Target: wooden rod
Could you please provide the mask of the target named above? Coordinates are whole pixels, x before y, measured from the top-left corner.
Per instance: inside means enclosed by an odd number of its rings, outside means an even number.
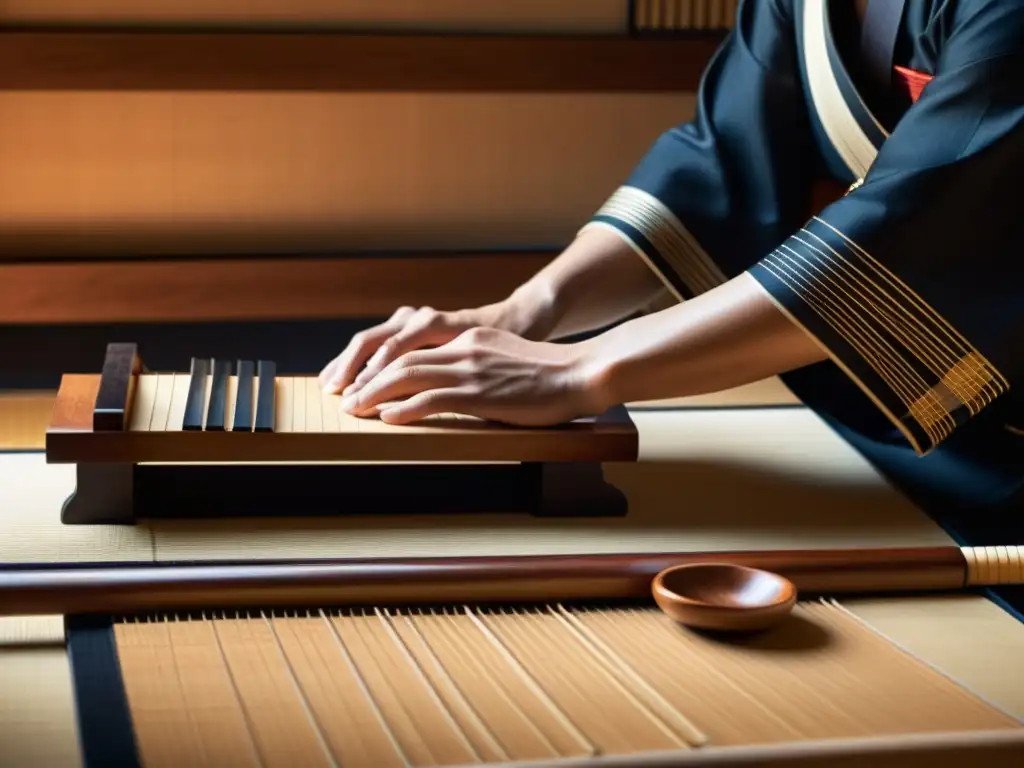
[[[248,32],[77,29],[64,31],[12,30],[0,31],[0,90],[200,90],[492,92],[686,92],[696,90],[702,72],[727,32],[722,30],[662,38],[635,38],[624,35],[543,35],[377,34],[334,32]]]
[[[756,552],[362,560],[345,562],[118,566],[34,568],[0,571],[0,615],[107,613],[235,608],[426,604],[461,602],[486,603],[634,599],[650,598],[651,581],[661,570],[676,565],[701,562],[734,563],[764,569],[791,579],[802,594],[954,590],[964,588],[967,563],[959,547]]]

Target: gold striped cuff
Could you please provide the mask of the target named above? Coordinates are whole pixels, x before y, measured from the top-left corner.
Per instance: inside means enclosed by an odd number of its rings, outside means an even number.
[[[694,295],[698,295],[726,282],[726,277],[673,212],[653,195],[634,187],[624,186],[618,189],[598,211],[595,218],[601,219],[585,226],[580,232],[597,225],[609,223],[640,253],[646,256],[648,264],[659,273],[666,267]],[[638,233],[646,243],[637,243],[630,235],[631,231]]]
[[[972,417],[1010,388],[1008,380],[945,319],[901,279],[834,226],[817,217],[762,261],[762,266],[779,280],[854,350],[902,404],[903,416],[887,413],[899,426],[901,418],[914,420],[934,448],[955,431],[962,408]],[[927,452],[911,439],[919,453]]]

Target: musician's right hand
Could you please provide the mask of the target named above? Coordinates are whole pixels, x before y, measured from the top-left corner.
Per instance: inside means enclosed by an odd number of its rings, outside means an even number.
[[[664,290],[659,279],[634,253],[630,244],[617,235],[599,228],[583,233],[558,257],[502,301],[473,309],[447,312],[426,308],[403,307],[384,323],[356,334],[344,351],[324,368],[319,379],[322,389],[335,394],[351,394],[400,356],[419,349],[444,345],[472,327],[496,328],[531,341],[545,341],[598,329],[623,319],[653,300]]]
[[[322,388],[333,394],[354,392],[390,363],[405,353],[419,349],[445,345],[470,328],[493,326],[499,315],[492,307],[452,312],[438,311],[428,307],[419,308],[401,307],[385,322],[355,334],[346,348],[320,372],[319,381]]]

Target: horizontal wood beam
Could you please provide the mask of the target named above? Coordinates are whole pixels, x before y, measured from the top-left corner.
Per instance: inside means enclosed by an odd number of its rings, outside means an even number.
[[[385,317],[402,305],[456,309],[499,301],[554,258],[554,252],[484,253],[475,254],[317,258],[273,258],[167,259],[52,262],[47,261],[0,264],[0,324],[70,324],[116,322],[192,322],[342,319]]]
[[[0,90],[216,90],[490,92],[655,92],[695,90],[705,66],[725,35],[724,31],[684,33],[665,37],[631,37],[623,35],[481,35],[317,33],[120,30],[12,30],[0,31]]]
[[[650,599],[652,580],[663,570],[681,565],[716,562],[768,570],[791,580],[806,595],[867,592],[931,592],[964,589],[967,572],[966,548],[946,546],[913,548],[774,550],[632,554],[494,556],[320,561],[312,563],[234,563],[170,564],[151,566],[32,567],[0,570],[0,616],[90,613],[123,613],[164,610],[281,605],[388,605],[473,602],[518,603],[529,601]]]

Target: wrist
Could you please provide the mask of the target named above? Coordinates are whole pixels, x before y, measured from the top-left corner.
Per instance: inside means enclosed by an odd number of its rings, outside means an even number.
[[[614,329],[601,335],[572,345],[574,349],[573,384],[579,395],[593,414],[603,412],[609,408],[628,402],[628,387],[623,386],[624,375],[629,367],[628,360],[615,354],[616,346],[610,336],[614,333]]]
[[[519,288],[504,300],[468,311],[468,319],[471,324],[495,328],[509,332],[527,340],[545,341],[556,324],[556,313],[554,297],[541,286],[528,283]]]
[[[579,343],[577,356],[579,379],[588,399],[603,410],[613,406],[687,394],[694,383],[691,356],[683,349],[669,350],[659,343],[656,325],[669,326],[674,339],[681,342],[678,318],[663,318],[677,321],[670,323],[655,323],[655,316],[646,316],[615,327],[597,336]]]

